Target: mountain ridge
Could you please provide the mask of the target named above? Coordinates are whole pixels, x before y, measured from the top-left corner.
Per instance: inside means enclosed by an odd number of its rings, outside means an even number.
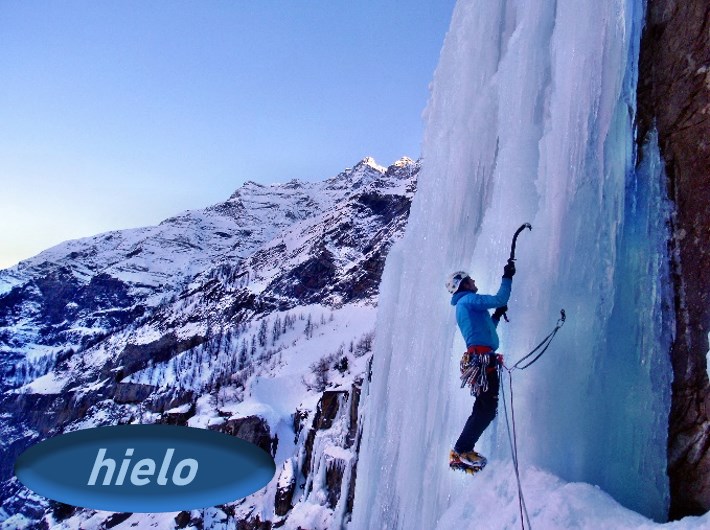
[[[356,464],[356,413],[330,407],[328,414],[345,414],[351,423],[346,436],[326,434],[331,441],[314,449],[320,431],[330,432],[332,422],[316,411],[329,392],[351,396],[338,401],[343,407],[355,397],[368,363],[380,276],[389,247],[403,234],[420,164],[406,157],[385,168],[368,157],[332,178],[317,182],[262,185],[247,182],[223,202],[203,209],[185,211],[152,227],[111,232],[63,243],[0,273],[0,372],[4,373],[0,397],[1,458],[7,465],[29,444],[69,430],[116,423],[165,422],[214,429],[243,437],[268,449],[279,446],[276,463],[296,476],[277,476],[266,497],[270,499],[278,480],[306,490],[300,502],[295,488],[277,510],[272,500],[248,501],[282,521],[291,516],[290,506],[305,502],[329,521],[342,520],[349,512],[344,508],[335,516],[335,505],[341,500],[332,480],[341,485],[350,480],[337,473],[329,484],[313,485],[309,474],[334,454],[347,455],[347,469]],[[0,492],[7,507],[0,519],[40,528],[65,513],[20,486],[8,465],[0,467]],[[79,527],[85,524],[88,511],[70,510]]]

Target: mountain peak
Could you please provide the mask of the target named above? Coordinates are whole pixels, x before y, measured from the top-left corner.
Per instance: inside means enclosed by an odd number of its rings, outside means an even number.
[[[383,174],[386,168],[383,167],[378,164],[373,157],[366,156],[353,167],[353,170],[362,168],[363,167],[368,167],[374,169]]]
[[[402,157],[393,163],[392,166],[398,167],[402,167],[410,165],[416,162],[412,159],[406,156],[402,156]]]
[[[62,432],[120,421],[179,424],[248,434],[248,440],[268,451],[275,447],[277,426],[296,423],[295,431],[307,430],[289,450],[280,448],[276,468],[282,470],[260,499],[228,507],[234,520],[253,522],[252,512],[296,526],[303,523],[297,503],[324,516],[324,527],[340,527],[352,508],[333,510],[329,506],[347,506],[340,493],[353,491],[358,411],[353,400],[339,398],[359,391],[369,362],[377,297],[387,252],[404,231],[417,172],[401,170],[395,181],[369,157],[331,179],[318,182],[291,180],[282,184],[243,183],[233,195],[233,200],[170,218],[158,226],[114,232],[63,244],[13,275],[0,271],[0,390],[13,393],[10,399],[0,400],[0,430],[18,453],[50,432]],[[18,494],[8,467],[0,465],[1,527],[12,517],[27,527],[52,508],[41,498],[29,504],[22,490]],[[332,461],[345,472],[296,502],[299,476],[310,478]],[[65,528],[79,528],[93,513],[79,508],[61,520]],[[325,430],[326,421],[334,424],[333,443],[314,444],[315,431]],[[352,419],[344,432],[339,417]],[[164,526],[174,527],[175,515],[170,515]],[[316,423],[316,410],[329,411]],[[49,407],[43,414],[24,412]],[[71,400],[81,394],[81,408]]]

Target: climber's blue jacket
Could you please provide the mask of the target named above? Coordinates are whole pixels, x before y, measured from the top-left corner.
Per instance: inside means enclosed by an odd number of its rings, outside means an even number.
[[[498,292],[494,295],[482,295],[468,291],[459,291],[452,296],[451,303],[456,309],[456,319],[467,346],[480,345],[491,347],[495,351],[499,346],[499,339],[496,329],[498,322],[492,319],[488,310],[506,305],[511,294],[512,279],[503,277]]]

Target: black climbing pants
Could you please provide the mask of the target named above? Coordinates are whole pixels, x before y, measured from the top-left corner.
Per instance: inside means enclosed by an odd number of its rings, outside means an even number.
[[[498,369],[487,374],[488,378],[488,390],[480,394],[475,400],[471,414],[467,420],[454,448],[457,453],[468,452],[473,450],[476,443],[482,434],[496,416],[497,412],[499,396],[499,378]]]

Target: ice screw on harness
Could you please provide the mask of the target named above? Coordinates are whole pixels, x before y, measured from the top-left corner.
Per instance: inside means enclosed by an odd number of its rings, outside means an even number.
[[[510,263],[515,261],[515,252],[518,238],[521,232],[525,229],[532,230],[532,227],[530,223],[525,223],[519,227],[514,234],[512,240],[511,249],[508,261]],[[506,312],[503,312],[502,315],[506,322],[509,322]]]
[[[497,370],[502,363],[502,355],[496,354],[491,348],[471,346],[463,355],[460,363],[461,379],[461,387],[470,386],[470,394],[477,397],[481,394],[479,393],[488,391],[488,374]]]

